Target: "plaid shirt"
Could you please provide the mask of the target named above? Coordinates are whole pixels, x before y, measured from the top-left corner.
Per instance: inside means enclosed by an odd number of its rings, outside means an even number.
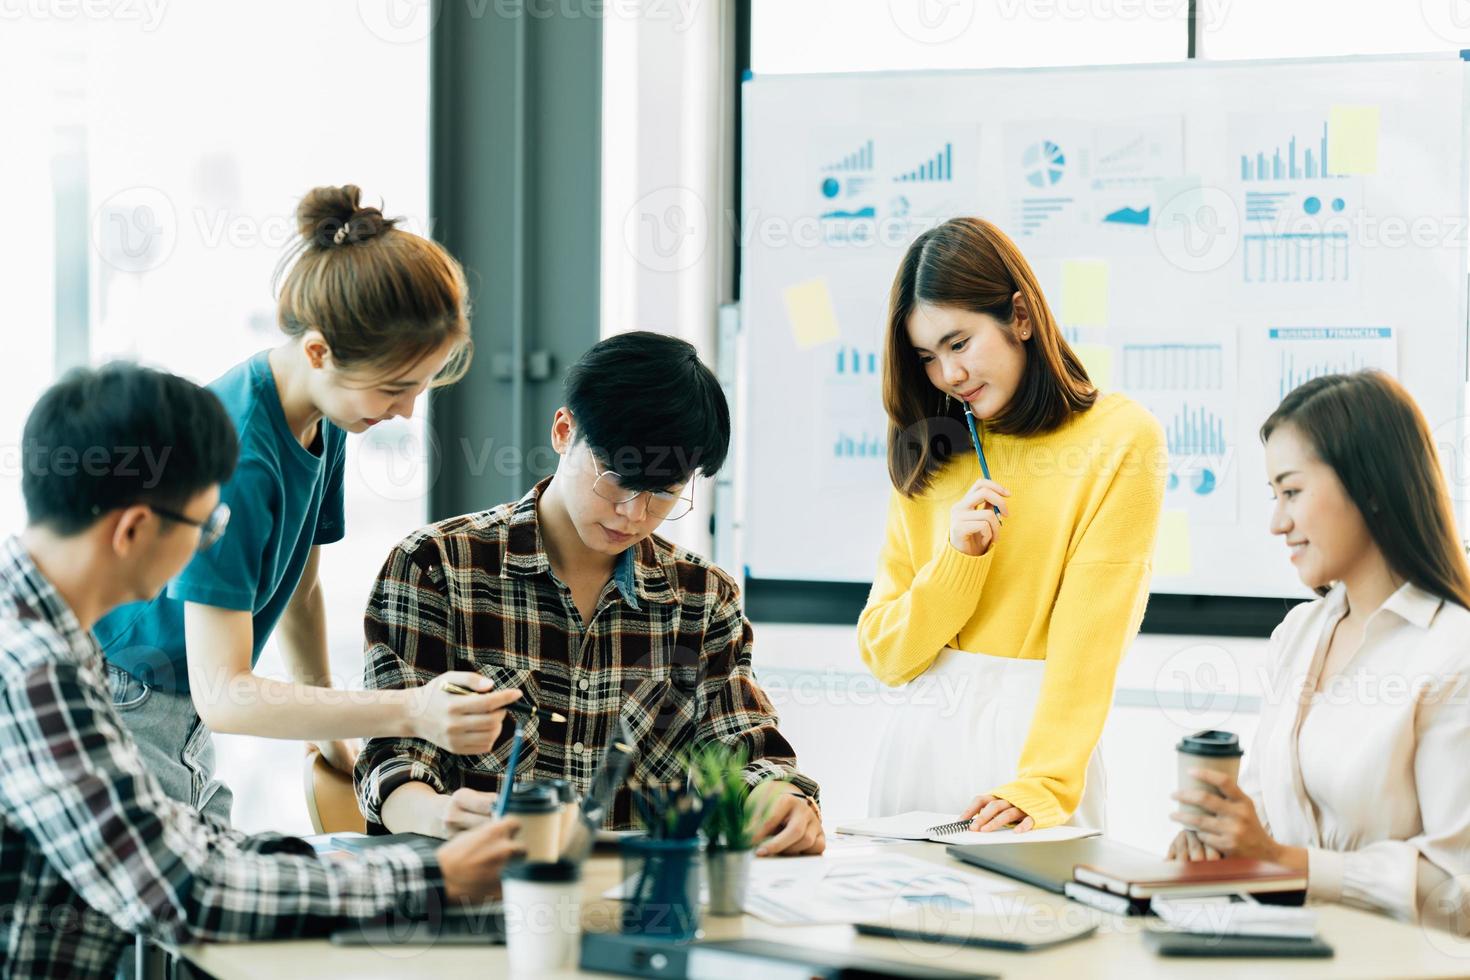
[[[552,572],[539,529],[537,503],[548,479],[515,503],[425,527],[396,546],[379,575],[366,611],[365,686],[370,689],[416,687],[449,670],[478,671],[501,689],[519,688],[530,702],[565,714],[565,723],[530,717],[515,779],[565,778],[579,794],[587,791],[619,714],[626,718],[639,750],[630,777],[664,783],[684,775],[680,755],[693,744],[716,740],[749,748],[748,784],[781,775],[815,800],[818,785],[797,771],[794,750],[778,730],[774,709],[757,683],[751,666],[752,628],[741,612],[737,585],[720,569],[656,536],[624,551],[586,627],[568,589]],[[461,787],[493,792],[501,784],[513,728],[507,724],[490,754],[460,757],[418,738],[369,738],[357,763],[359,802],[371,829],[381,831],[381,802],[403,783],[420,780],[443,794]],[[631,800],[625,787],[619,790],[608,822],[614,828],[632,824]]]
[[[392,910],[414,917],[432,912],[442,899],[442,874],[409,847],[388,847],[342,862],[319,860],[303,840],[273,835],[245,837],[168,798],[146,768],[113,706],[99,647],[16,538],[0,546],[0,850],[0,976],[111,977],[132,932],[177,944],[291,937],[324,932],[350,918],[367,918]]]

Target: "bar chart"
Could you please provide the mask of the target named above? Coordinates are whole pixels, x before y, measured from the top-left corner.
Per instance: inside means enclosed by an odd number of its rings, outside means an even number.
[[[913,169],[894,177],[894,182],[949,182],[953,177],[952,157],[952,144],[947,142],[939,152]]]
[[[1397,370],[1396,348],[1391,327],[1305,327],[1301,328],[1270,328],[1268,335],[1278,378],[1274,390],[1279,400],[1302,384],[1329,374],[1343,374],[1368,369],[1378,369],[1393,373]]]
[[[1252,152],[1239,154],[1240,180],[1245,181],[1315,179],[1329,176],[1328,167],[1328,135],[1327,122],[1322,120],[1320,137],[1313,137],[1309,146],[1304,139],[1299,145],[1298,137],[1293,135],[1275,146],[1263,147]]]
[[[1164,423],[1165,436],[1170,456],[1224,455],[1227,450],[1224,419],[1207,408],[1185,404]]]
[[[839,459],[877,459],[885,456],[885,444],[881,437],[866,432],[856,433],[840,432],[833,446],[834,456]]]
[[[1019,214],[1021,233],[1028,236],[1042,231],[1050,222],[1073,204],[1073,197],[1027,197],[1020,200],[1017,206]]]
[[[874,143],[873,139],[868,139],[856,149],[837,160],[824,166],[822,171],[831,172],[870,171],[874,169]]]
[[[880,361],[878,352],[870,350],[862,350],[856,347],[845,346],[838,348],[835,354],[835,374],[848,376],[869,375],[877,375]]]
[[[1208,343],[1153,343],[1149,344],[1124,344],[1122,351],[1123,384],[1129,391],[1221,389],[1225,382],[1225,355],[1223,345]]]
[[[1339,283],[1349,281],[1351,273],[1349,233],[1345,231],[1307,231],[1309,232],[1249,233],[1242,236],[1242,281],[1246,283]]]

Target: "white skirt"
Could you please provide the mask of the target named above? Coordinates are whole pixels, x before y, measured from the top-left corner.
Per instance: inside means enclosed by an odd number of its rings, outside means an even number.
[[[880,744],[870,798],[869,815],[882,816],[917,810],[960,814],[976,796],[1017,779],[1019,760],[1039,700],[1045,662],[972,653],[946,647],[926,672],[903,687],[910,696],[896,706]],[[1081,801],[1069,824],[1105,830],[1106,779],[1099,746],[1089,758]]]

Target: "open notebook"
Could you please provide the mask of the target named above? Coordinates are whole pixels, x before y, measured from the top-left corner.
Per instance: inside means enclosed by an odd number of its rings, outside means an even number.
[[[969,831],[969,820],[957,820],[953,813],[910,811],[901,814],[860,820],[838,825],[835,829],[838,833],[916,841],[925,840],[951,844],[1041,843],[1098,836],[1100,831],[1086,827],[1065,826],[1029,831],[1020,835],[1009,829],[982,833]]]

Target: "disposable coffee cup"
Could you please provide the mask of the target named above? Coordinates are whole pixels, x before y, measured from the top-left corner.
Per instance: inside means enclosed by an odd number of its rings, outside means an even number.
[[[580,810],[577,796],[570,782],[564,779],[552,779],[543,781],[555,794],[561,806],[560,817],[559,852],[564,854],[571,840]]]
[[[1190,774],[1193,769],[1206,769],[1225,774],[1237,782],[1243,753],[1236,733],[1208,729],[1185,737],[1177,744],[1178,784],[1180,791],[1197,789],[1223,796],[1214,786]],[[1209,812],[1193,804],[1180,803],[1182,812],[1206,816]]]
[[[580,867],[569,862],[516,861],[506,866],[501,874],[508,955],[512,976],[539,976],[575,968],[580,944]]]
[[[526,862],[542,863],[554,862],[558,859],[561,819],[561,805],[555,794],[544,786],[530,785],[514,789],[508,802],[506,814],[517,818],[520,825],[515,839],[524,849]]]

